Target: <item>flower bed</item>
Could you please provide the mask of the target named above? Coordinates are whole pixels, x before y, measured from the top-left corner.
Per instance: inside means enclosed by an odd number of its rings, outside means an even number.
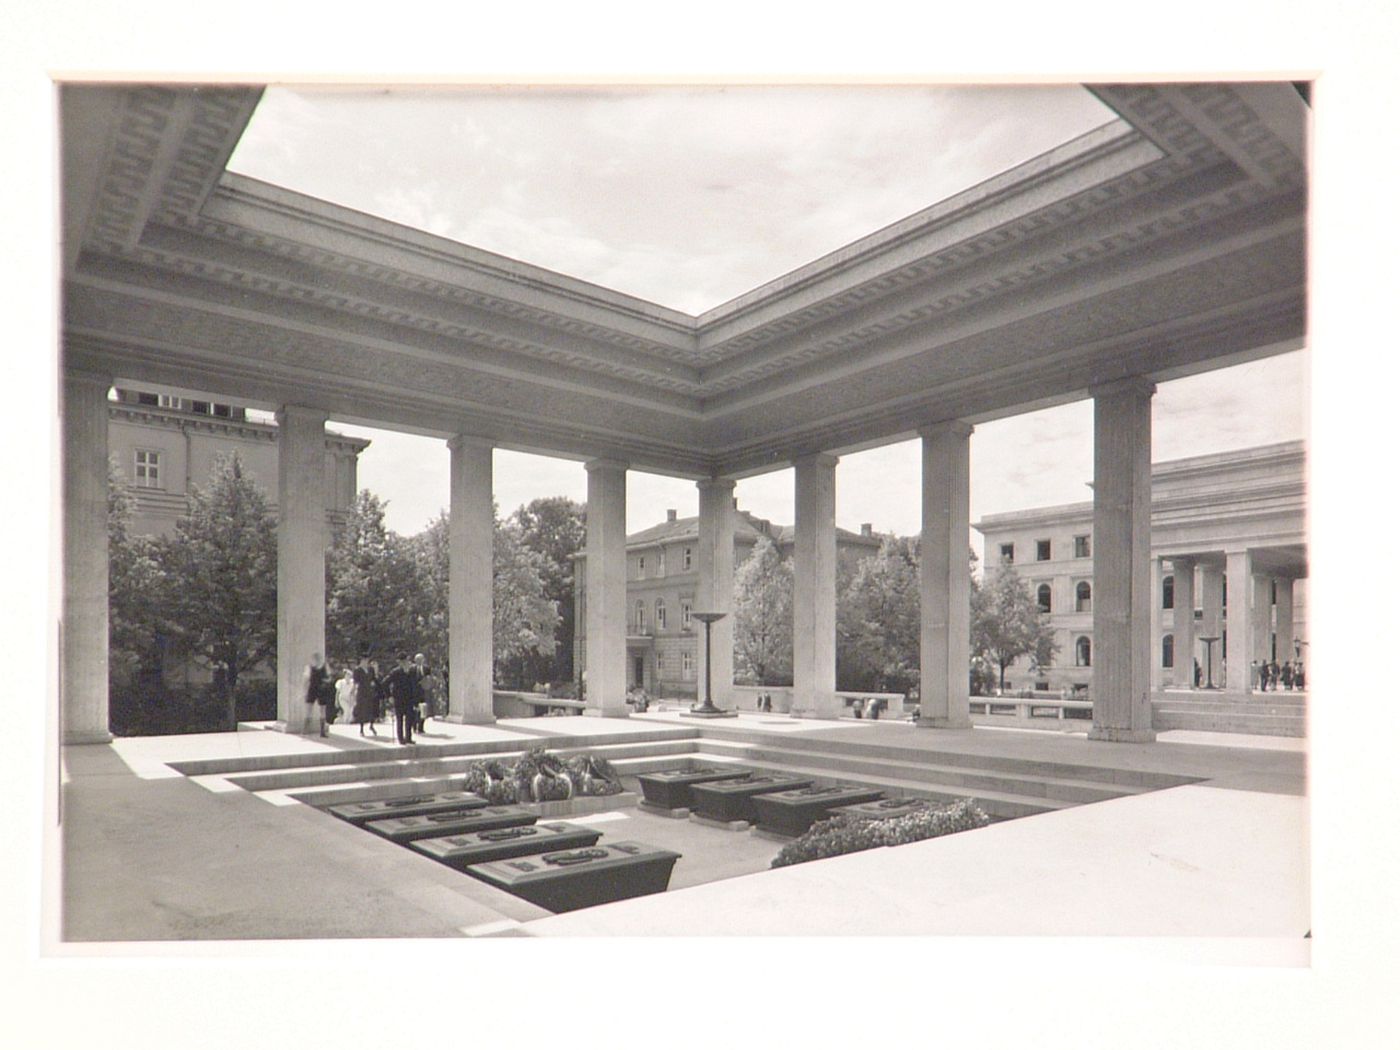
[[[533,748],[512,764],[491,760],[472,763],[465,776],[464,790],[477,793],[493,804],[558,802],[583,797],[617,795],[623,790],[619,776],[607,760],[588,755],[579,755],[566,759],[549,754],[542,744]]]
[[[784,847],[770,865],[774,868],[856,852],[881,846],[893,846],[937,837],[987,825],[990,819],[970,798],[940,807],[930,803],[908,815],[884,820],[867,820],[845,815],[839,815],[816,823],[805,833]]]

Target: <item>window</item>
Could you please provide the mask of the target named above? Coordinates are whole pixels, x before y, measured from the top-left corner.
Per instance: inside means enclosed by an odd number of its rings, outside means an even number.
[[[646,564],[646,559],[643,555],[637,558],[637,574],[639,578],[645,576]]]
[[[136,396],[137,403],[150,406],[158,406],[160,399],[158,395],[152,393],[138,392]]]
[[[635,618],[635,633],[639,635],[644,634],[646,629],[645,606],[644,601],[638,600],[635,604],[634,610]]]
[[[694,678],[694,655],[688,650],[682,651],[682,679],[689,680]]]
[[[180,408],[180,398],[170,395],[162,394],[158,396],[158,405],[163,408],[176,409]]]
[[[1050,584],[1044,583],[1037,588],[1037,601],[1039,608],[1042,613],[1050,613],[1052,610],[1052,590]]]
[[[666,576],[666,554],[663,548],[658,555],[657,576],[662,577]]]
[[[1161,667],[1165,669],[1173,668],[1174,664],[1174,637],[1171,633],[1163,636],[1161,644]]]
[[[682,628],[685,630],[690,630],[692,625],[692,607],[690,602],[682,601],[681,606]]]
[[[1174,608],[1174,575],[1165,575],[1162,581],[1162,609],[1169,610]],[[1165,664],[1162,666],[1170,666],[1170,664]]]
[[[666,607],[662,598],[657,598],[656,603],[655,621],[658,632],[666,630]]]
[[[136,486],[146,488],[159,488],[163,487],[160,476],[160,451],[136,449],[135,454],[135,466],[134,473]]]
[[[1221,604],[1222,608],[1228,607],[1228,577],[1221,575]]]
[[[1048,539],[1036,540],[1036,557],[1037,561],[1047,561],[1051,560],[1051,541]]]
[[[1076,640],[1075,647],[1075,660],[1076,666],[1083,667],[1087,667],[1091,666],[1091,646],[1090,639],[1085,636],[1081,636]]]
[[[683,571],[690,571],[692,567],[692,550],[689,546],[683,549]]]
[[[200,414],[210,415],[211,407],[210,403],[201,401],[193,401],[191,407],[191,411]]]
[[[1014,564],[1014,543],[1009,544],[1004,544],[1000,545],[1000,558],[1001,564],[1007,565]]]
[[[1076,612],[1092,612],[1092,596],[1091,585],[1086,581],[1080,581],[1076,586],[1075,597],[1076,595]]]
[[[1074,557],[1079,558],[1086,558],[1090,556],[1090,535],[1080,535],[1074,537]]]

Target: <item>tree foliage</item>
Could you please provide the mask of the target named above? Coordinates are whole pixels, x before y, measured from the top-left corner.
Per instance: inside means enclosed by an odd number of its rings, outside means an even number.
[[[837,655],[838,689],[904,692],[917,683],[920,664],[920,600],[917,540],[886,536],[877,554],[860,559],[847,586],[839,593],[837,607]]]
[[[109,463],[108,490],[109,594],[109,666],[111,675],[120,679],[130,679],[158,672],[160,668],[162,640],[166,633],[164,610],[168,580],[159,559],[160,549],[152,538],[131,535],[132,504],[124,475],[115,457]]]
[[[181,650],[223,668],[232,712],[232,695],[240,675],[275,657],[277,637],[277,541],[274,520],[261,487],[243,472],[240,458],[234,453],[216,458],[207,486],[191,486],[187,514],[176,523],[174,535],[153,541],[157,557],[167,578],[163,606],[167,625]]]
[[[565,496],[536,499],[518,508],[510,517],[508,525],[517,535],[522,546],[540,555],[544,596],[554,603],[559,614],[554,636],[555,647],[551,656],[531,648],[516,659],[518,675],[522,681],[571,681],[573,677],[573,658],[575,578],[573,556],[583,549],[585,542],[585,507]]]
[[[1030,655],[1037,666],[1046,666],[1052,661],[1057,648],[1048,616],[1041,611],[1028,583],[1009,565],[999,566],[990,578],[979,585],[974,582],[971,606],[973,659],[984,658],[998,668],[998,681],[1001,688],[1005,689],[1005,669],[1020,657]]]
[[[740,565],[735,574],[734,613],[735,672],[737,677],[762,685],[780,685],[790,683],[792,672],[792,646],[793,576],[791,564],[781,558],[770,537],[760,536],[748,558]]]
[[[326,625],[328,654],[336,664],[351,662],[364,652],[382,660],[401,650],[424,651],[423,620],[425,581],[412,545],[384,526],[385,503],[365,489],[360,491],[329,553]],[[434,656],[439,666],[446,650]]]

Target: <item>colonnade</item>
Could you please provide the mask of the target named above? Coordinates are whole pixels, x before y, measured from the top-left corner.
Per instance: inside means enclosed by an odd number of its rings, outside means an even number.
[[[1153,569],[1149,550],[1151,383],[1134,379],[1095,388],[1095,701],[1093,739],[1151,740],[1150,679],[1154,633],[1152,611]],[[110,378],[64,374],[64,586],[62,681],[63,740],[67,744],[107,740],[106,394]],[[952,419],[922,428],[921,627],[921,725],[938,728],[968,728],[970,422]],[[325,650],[323,553],[326,541],[321,478],[325,412],[287,404],[279,410],[278,716],[289,732],[307,732],[300,675],[312,652]],[[448,441],[451,457],[449,624],[449,721],[490,723],[492,715],[492,442],[463,433]],[[822,453],[795,458],[794,615],[794,716],[832,719],[841,713],[835,687],[836,568],[835,487],[836,456]],[[587,461],[585,652],[587,716],[626,717],[626,491],[628,463],[600,458]],[[700,480],[697,610],[732,613],[734,526],[733,479],[719,477]],[[708,671],[719,706],[733,707],[733,615],[715,623]]]
[[[1201,683],[1235,692],[1251,692],[1256,686],[1251,677],[1252,662],[1282,661],[1294,659],[1294,577],[1277,574],[1259,566],[1258,551],[1246,548],[1160,556],[1156,559],[1158,579],[1172,578],[1172,668],[1159,668],[1158,687],[1194,688],[1197,663],[1200,668]],[[1166,632],[1156,624],[1164,611],[1160,582],[1154,607],[1154,636],[1162,637]],[[1215,639],[1210,645],[1203,644],[1203,639]],[[1199,604],[1200,620],[1194,614]]]

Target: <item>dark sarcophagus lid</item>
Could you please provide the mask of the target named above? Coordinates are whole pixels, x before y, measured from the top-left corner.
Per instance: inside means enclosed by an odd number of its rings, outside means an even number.
[[[755,797],[754,802],[757,815],[757,826],[762,830],[782,835],[797,836],[805,832],[818,820],[825,818],[833,807],[878,801],[884,796],[878,790],[853,786],[841,787],[834,786],[821,788],[811,787],[764,794]]]
[[[674,865],[681,854],[633,841],[621,841],[613,844],[472,865],[466,869],[472,875],[550,911],[562,912],[665,891]]]
[[[896,798],[837,807],[830,810],[830,815],[835,816],[841,815],[874,820],[889,819],[906,816],[929,806],[928,801],[912,798]]]
[[[513,806],[487,806],[466,808],[422,815],[372,821],[364,826],[369,830],[398,843],[407,843],[417,839],[439,837],[536,823],[536,815],[522,808]]]
[[[763,775],[755,774],[744,778],[697,785],[691,788],[692,811],[701,816],[722,821],[755,821],[757,816],[753,801],[757,795],[811,786],[811,780],[780,774]]]
[[[730,780],[747,776],[749,772],[741,769],[723,769],[712,767],[703,767],[689,770],[670,770],[639,774],[637,778],[642,789],[645,801],[660,808],[671,809],[689,808],[692,804],[691,786],[695,784]]]
[[[448,791],[431,794],[418,795],[395,799],[342,803],[325,807],[326,811],[342,819],[361,826],[369,821],[395,817],[414,816],[450,810],[475,807],[479,808],[488,805],[486,800],[475,794],[462,791]]]
[[[464,870],[471,865],[529,855],[595,846],[602,833],[596,830],[566,823],[541,823],[532,825],[518,825],[452,836],[418,839],[408,843],[412,848],[459,870]]]

